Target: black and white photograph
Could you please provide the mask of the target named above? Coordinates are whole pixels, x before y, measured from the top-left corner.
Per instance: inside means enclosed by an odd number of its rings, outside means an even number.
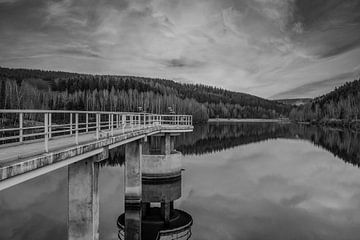
[[[360,240],[360,0],[0,0],[0,240]]]

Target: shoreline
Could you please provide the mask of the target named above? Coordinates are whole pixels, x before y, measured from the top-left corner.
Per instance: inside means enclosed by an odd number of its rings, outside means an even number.
[[[212,118],[207,120],[209,121],[207,122],[273,122],[271,123],[275,122],[277,123],[279,122],[286,123],[291,121],[288,119],[253,119],[249,118],[245,119],[236,119],[216,118]]]

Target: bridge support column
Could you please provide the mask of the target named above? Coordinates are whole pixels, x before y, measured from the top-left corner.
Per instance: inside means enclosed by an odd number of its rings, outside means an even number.
[[[144,202],[146,203],[142,203],[142,210],[141,208],[142,212],[142,218],[144,215],[145,217],[148,212],[149,212],[151,205],[151,203],[149,202]]]
[[[137,240],[141,240],[141,206],[142,184],[141,160],[142,145],[140,140],[126,144],[125,149],[125,209],[125,239]]]
[[[98,163],[94,162],[95,157],[92,157],[72,164],[68,166],[68,196],[69,200],[68,205],[68,240],[99,240],[99,206],[98,183],[98,177],[99,167]]]
[[[170,139],[170,152],[174,151],[175,149],[175,139],[176,137],[175,136],[171,136]]]
[[[148,137],[146,142],[145,140],[142,144],[142,154],[147,155],[151,154],[150,153],[150,148],[151,142],[150,142],[151,140],[150,139],[152,138]]]
[[[161,214],[163,219],[166,225],[167,224],[168,224],[170,220],[171,204],[171,202],[161,202]]]
[[[163,136],[161,136],[160,145],[160,154],[165,155],[169,155],[171,152],[171,145],[170,138],[171,140],[170,134],[167,133]]]

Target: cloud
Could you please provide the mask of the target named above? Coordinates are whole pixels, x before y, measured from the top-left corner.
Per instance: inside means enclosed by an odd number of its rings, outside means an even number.
[[[174,59],[166,60],[164,62],[167,67],[174,68],[185,68],[200,67],[204,65],[206,63],[196,60],[189,59],[182,57]]]
[[[75,44],[74,46],[70,45],[68,46],[63,47],[65,48],[61,48],[56,51],[59,54],[71,55],[78,56],[88,57],[97,58],[103,58],[97,51],[88,46],[84,45],[76,46]]]
[[[305,97],[310,97],[310,98],[324,94],[331,91],[336,87],[341,85],[349,81],[351,81],[355,79],[354,72],[349,72],[351,73],[345,73],[337,75],[336,76],[325,79],[323,79],[319,81],[309,83],[277,94],[271,97],[274,99],[290,98]]]
[[[1,65],[12,67],[24,67],[86,72],[93,73],[135,75],[185,80],[218,86],[268,97],[292,88],[329,77],[327,73],[334,75],[349,71],[344,62],[360,60],[360,53],[351,58],[345,59],[349,52],[356,52],[359,48],[360,37],[359,16],[359,1],[338,1],[254,0],[193,1],[189,0],[121,0],[117,1],[105,0],[64,0],[52,1],[38,0],[30,1],[22,0],[12,1],[8,0],[0,2],[0,50],[2,54],[0,60]],[[327,62],[337,59],[337,69]],[[314,61],[319,68],[313,68]],[[75,60],[82,57],[81,63]],[[309,69],[305,73],[302,69]],[[319,76],[320,70],[324,74]]]

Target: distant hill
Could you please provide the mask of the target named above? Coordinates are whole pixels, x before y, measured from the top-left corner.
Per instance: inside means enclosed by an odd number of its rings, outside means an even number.
[[[0,108],[37,108],[91,110],[134,111],[140,106],[148,112],[164,113],[168,111],[168,107],[172,107],[177,113],[193,114],[196,121],[205,121],[209,118],[219,117],[226,118],[276,118],[280,116],[287,115],[290,109],[287,105],[247,94],[199,84],[189,84],[179,83],[171,80],[130,76],[104,75],[97,75],[73,73],[57,71],[48,71],[25,69],[13,69],[0,67],[0,88],[1,94]]]
[[[290,114],[290,118],[299,121],[313,121],[326,123],[329,122],[339,122],[344,123],[359,119],[360,115],[360,79],[350,82],[348,82],[341,86],[326,94],[316,98],[304,105],[293,109]]]
[[[278,99],[274,100],[274,101],[288,105],[297,106],[303,105],[308,103],[313,99],[309,98],[296,98],[292,99]]]

